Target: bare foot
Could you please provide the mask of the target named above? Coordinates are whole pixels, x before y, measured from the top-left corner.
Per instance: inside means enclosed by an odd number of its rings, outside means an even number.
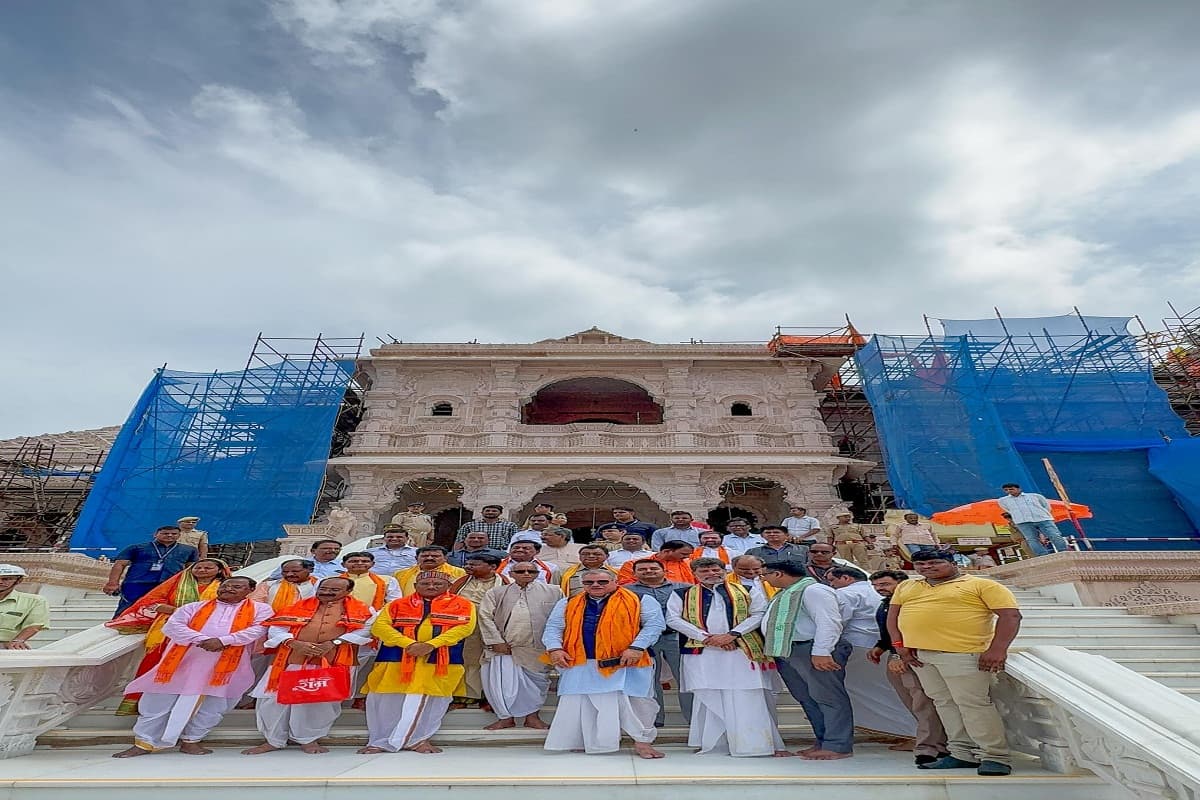
[[[541,730],[548,730],[550,726],[544,721],[540,717],[537,713],[534,713],[525,717],[523,723],[525,728]]]
[[[352,702],[350,708],[353,710],[366,711],[366,697],[356,697]]]
[[[329,749],[325,747],[318,742],[314,741],[300,746],[300,751],[309,754],[319,754],[328,753]]]
[[[842,753],[821,749],[806,751],[801,753],[801,757],[810,760],[838,760],[852,757],[853,753]]]
[[[112,758],[129,758],[151,754],[151,751],[135,746],[134,746],[120,752],[112,754]]]
[[[256,698],[249,698],[238,703],[235,707],[236,710],[248,710],[256,708]]]
[[[795,756],[803,756],[807,754],[821,749],[821,745],[817,743],[812,744],[807,747],[795,751]]]
[[[428,740],[426,740],[406,749],[412,752],[427,754],[435,754],[443,752],[441,748],[436,747],[430,744]]]
[[[377,754],[387,752],[383,749],[378,747],[370,746],[366,746],[355,751],[359,754]]]
[[[241,753],[247,755],[256,755],[283,749],[274,746],[265,742],[259,745],[242,750]]]
[[[483,728],[485,730],[500,730],[509,728],[513,728],[516,726],[514,718],[505,718],[503,719],[499,719]]]
[[[791,757],[796,755],[789,751],[785,750],[777,750],[773,753],[773,757]]]
[[[179,746],[179,752],[191,755],[207,755],[212,753],[212,750],[204,747],[198,742],[181,742]]]
[[[655,759],[664,758],[665,754],[655,749],[650,743],[634,742],[634,751],[637,756],[644,759]]]
[[[888,750],[893,751],[904,751],[906,752],[915,750],[915,740],[908,739],[888,746]]]

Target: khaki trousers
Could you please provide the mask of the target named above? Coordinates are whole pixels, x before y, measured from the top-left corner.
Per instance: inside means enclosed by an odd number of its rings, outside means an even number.
[[[947,737],[934,703],[922,688],[916,673],[911,669],[898,674],[886,670],[887,679],[904,705],[912,714],[917,722],[914,751],[915,755],[926,755],[935,756],[947,752]]]
[[[978,653],[951,653],[919,649],[918,656],[925,666],[914,668],[923,690],[933,701],[945,730],[951,755],[962,760],[973,761],[989,760],[1004,764],[1011,763],[1003,721],[992,701],[990,693],[994,677],[992,673],[978,670]]]
[[[870,561],[864,540],[847,540],[845,541],[835,541],[835,547],[838,557],[847,560],[864,569],[868,569]]]

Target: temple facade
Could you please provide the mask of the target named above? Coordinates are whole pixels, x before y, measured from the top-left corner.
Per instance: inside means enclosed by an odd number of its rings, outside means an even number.
[[[719,527],[731,515],[750,516],[756,525],[779,521],[796,502],[824,521],[843,506],[835,490],[839,479],[865,471],[871,463],[838,456],[818,409],[818,390],[837,372],[841,358],[775,357],[761,344],[660,344],[624,338],[595,328],[568,336],[529,344],[389,344],[373,350],[361,365],[369,377],[365,414],[344,454],[328,462],[347,489],[340,506],[354,515],[363,534],[371,533],[411,501],[420,499],[437,522],[440,541],[488,502],[503,505],[506,517],[520,523],[537,502],[550,501],[576,531],[610,520],[612,506],[632,506],[643,520],[666,525],[669,511],[680,508]]]

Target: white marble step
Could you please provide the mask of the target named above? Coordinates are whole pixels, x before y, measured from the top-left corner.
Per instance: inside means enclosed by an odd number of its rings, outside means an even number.
[[[232,748],[216,748],[212,755],[199,758],[172,752],[126,760],[111,759],[114,746],[62,749],[39,748],[33,755],[6,762],[0,777],[0,796],[14,800],[86,797],[90,800],[161,800],[164,794],[177,798],[207,798],[215,795],[312,800],[353,797],[357,800],[394,800],[398,797],[449,797],[453,800],[491,800],[511,796],[529,800],[561,800],[572,797],[636,800],[723,800],[750,794],[757,800],[879,800],[999,800],[1014,796],[1060,800],[1122,800],[1124,795],[1092,775],[1059,775],[1042,770],[1035,759],[1016,757],[1013,776],[985,779],[968,770],[941,772],[915,770],[909,753],[894,753],[881,744],[858,744],[853,759],[819,763],[795,758],[731,758],[717,755],[697,756],[681,745],[664,745],[665,759],[650,761],[634,758],[628,749],[610,755],[548,754],[535,745],[498,748],[452,745],[437,757],[412,754],[358,755],[345,746],[319,756],[307,756],[295,750],[249,758]]]
[[[1200,662],[1192,658],[1170,658],[1152,655],[1154,651],[1134,650],[1128,650],[1108,657],[1127,668],[1144,675],[1151,673],[1187,673],[1195,671],[1200,666]],[[1092,648],[1087,652],[1091,652],[1096,649]]]
[[[1020,631],[1016,641],[1017,645],[1030,646],[1040,644],[1057,644],[1069,648],[1090,650],[1094,647],[1123,647],[1127,648],[1144,647],[1189,647],[1200,652],[1200,636],[1193,634],[1125,633],[1107,634],[1084,628],[1064,628],[1063,632],[1049,633]]]
[[[1183,672],[1159,671],[1143,671],[1142,675],[1170,687],[1180,689],[1200,689],[1200,672],[1196,671]]]

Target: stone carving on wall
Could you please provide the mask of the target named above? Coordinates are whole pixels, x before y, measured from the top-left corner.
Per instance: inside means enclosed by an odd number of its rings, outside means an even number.
[[[1200,598],[1185,595],[1169,587],[1163,586],[1146,581],[1142,581],[1136,586],[1114,596],[1102,605],[1112,607],[1140,606],[1167,603],[1192,602],[1196,601]]]

